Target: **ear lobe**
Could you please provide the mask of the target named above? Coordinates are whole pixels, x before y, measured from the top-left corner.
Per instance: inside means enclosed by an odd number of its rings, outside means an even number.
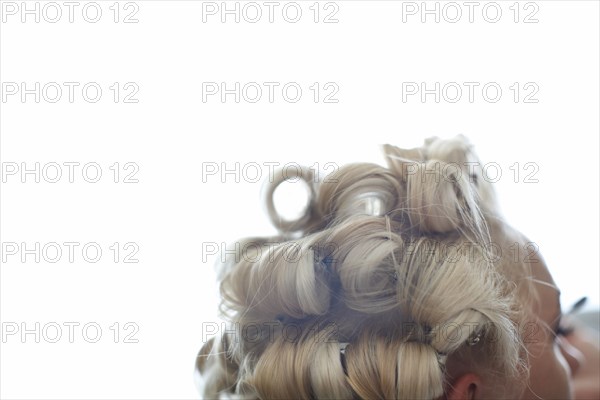
[[[450,400],[477,400],[482,398],[481,395],[482,383],[480,377],[472,373],[468,373],[457,378],[450,387],[448,395],[445,399]]]

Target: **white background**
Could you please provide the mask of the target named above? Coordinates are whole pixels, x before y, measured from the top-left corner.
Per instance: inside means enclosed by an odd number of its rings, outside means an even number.
[[[12,3],[18,10],[2,1],[0,76],[3,97],[0,106],[1,159],[4,172],[12,165],[78,162],[73,183],[69,183],[66,165],[60,182],[34,181],[34,175],[5,175],[1,193],[1,239],[4,245],[79,242],[72,264],[65,252],[57,263],[4,253],[1,274],[1,317],[4,331],[1,345],[0,396],[8,399],[85,398],[185,399],[198,398],[191,378],[196,354],[202,343],[202,325],[216,320],[217,294],[213,266],[218,257],[203,252],[203,244],[229,242],[245,236],[273,234],[260,203],[261,182],[268,178],[267,162],[297,163],[309,166],[364,161],[383,163],[378,146],[386,142],[407,148],[420,145],[425,137],[465,134],[475,145],[482,161],[500,164],[502,175],[495,186],[506,219],[537,244],[561,290],[564,309],[584,294],[590,298],[589,310],[599,306],[598,271],[599,3],[594,1],[497,2],[502,14],[496,24],[493,4],[482,16],[483,1],[474,10],[472,24],[464,2],[458,2],[463,17],[454,24],[455,9],[447,8],[437,24],[434,16],[402,13],[422,4],[385,1],[337,1],[330,5],[320,2],[316,24],[313,2],[298,2],[303,14],[297,23],[287,22],[282,15],[283,1],[275,8],[273,24],[262,1],[262,19],[254,24],[230,14],[222,24],[220,14],[203,16],[202,1],[140,1],[116,4],[120,12],[115,24],[114,1],[98,1],[103,14],[97,23],[86,22],[81,13],[86,2],[79,2],[70,24],[67,6],[57,3],[64,15],[56,24],[45,20],[41,1],[39,24],[32,13],[21,22],[22,2]],[[258,103],[210,96],[203,103],[203,82],[234,84],[279,82],[272,104],[265,89]],[[424,82],[430,90],[438,82],[479,82],[471,103],[465,85],[461,100],[451,104],[452,91],[436,103],[433,95],[403,97],[403,82]],[[71,104],[66,85],[57,103],[47,101],[55,92],[42,93],[39,104],[32,95],[7,95],[12,82],[34,88],[36,83],[79,82]],[[80,250],[85,243],[98,243],[104,253],[97,263],[85,262]],[[83,180],[81,166],[91,162],[99,163],[103,177],[95,184]],[[284,100],[280,88],[293,81],[304,90],[298,103]],[[95,104],[82,98],[81,87],[95,81],[104,91]],[[494,103],[482,97],[481,87],[490,81],[502,87],[502,96]],[[87,341],[80,328],[94,322],[103,330],[97,344]],[[5,329],[16,326],[34,330],[36,322],[40,324],[39,344],[34,333],[8,335]],[[123,183],[127,162],[136,163],[138,183]],[[123,263],[128,241],[139,247],[134,263]],[[537,164],[536,183],[525,183],[526,162]],[[127,82],[137,85],[136,103],[124,103]],[[336,103],[324,103],[327,82],[337,85]],[[536,103],[524,103],[527,82],[537,85]],[[125,343],[127,321],[140,328],[132,338],[138,343]],[[249,163],[261,164],[262,181],[252,182],[257,170],[243,169]],[[52,322],[64,327],[56,344],[45,339],[55,337]],[[65,322],[79,323],[71,344]],[[315,104],[310,85],[319,82],[320,95]],[[117,241],[121,249],[116,264],[110,246]],[[117,81],[121,89],[116,104],[110,87]],[[208,165],[220,167],[216,175],[202,176]],[[517,82],[521,89],[516,103],[510,86]],[[521,174],[517,180],[509,168],[518,161]],[[110,166],[121,163],[117,184]],[[123,18],[133,12],[137,23],[124,23]],[[333,12],[337,23],[324,23],[323,18]],[[221,174],[223,167],[234,171],[237,161],[240,173]],[[114,322],[119,322],[119,338],[114,343]],[[531,13],[537,23],[523,22]],[[88,8],[87,18],[94,18],[94,8]],[[49,20],[56,12],[47,7]],[[516,24],[514,9],[520,10]]]

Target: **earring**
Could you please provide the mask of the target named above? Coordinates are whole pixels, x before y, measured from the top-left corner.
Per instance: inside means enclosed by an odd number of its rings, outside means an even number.
[[[480,331],[478,334],[473,337],[472,337],[467,340],[467,344],[470,346],[473,346],[480,342],[482,334]]]
[[[345,355],[345,351],[349,343],[345,342],[341,342],[339,343],[340,353],[344,355]]]

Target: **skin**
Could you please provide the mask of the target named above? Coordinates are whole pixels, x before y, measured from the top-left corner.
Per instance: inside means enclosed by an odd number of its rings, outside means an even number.
[[[532,301],[531,317],[525,322],[524,337],[529,355],[530,377],[528,384],[521,396],[522,400],[537,399],[558,399],[563,400],[600,399],[600,353],[597,334],[571,320],[565,318],[561,323],[560,292],[556,286],[548,269],[542,258],[538,256],[531,263],[532,276],[538,295],[538,301]],[[488,382],[473,369],[459,361],[454,366],[459,373],[454,375],[451,391],[444,398],[449,400],[466,399],[484,399],[497,398],[500,392],[492,382]],[[559,325],[576,326],[572,333],[566,336],[556,335],[556,330]],[[517,394],[508,397],[519,398]],[[507,396],[506,391],[502,397]]]
[[[560,294],[545,263],[542,258],[538,256],[531,265],[534,279],[539,281],[534,285],[539,295],[539,302],[535,303],[533,312],[538,315],[540,320],[535,325],[540,327],[533,337],[533,343],[527,348],[531,352],[530,359],[530,385],[521,399],[600,399],[600,350],[597,333],[569,318],[561,315]],[[565,336],[555,333],[559,326],[574,328],[571,333]]]
[[[575,395],[575,399],[581,400],[586,399],[600,399],[600,349],[598,332],[590,329],[582,325],[576,321],[572,321],[570,324],[575,327],[573,333],[562,339],[561,348],[567,353],[566,357],[570,357],[576,359],[578,364],[573,377],[573,386]]]
[[[536,290],[540,300],[533,303],[533,315],[538,316],[539,320],[532,318],[527,322],[533,329],[527,332],[532,332],[527,339],[528,343],[527,348],[530,353],[529,357],[530,369],[530,379],[529,384],[521,399],[558,399],[565,400],[574,398],[572,383],[572,376],[578,370],[580,363],[576,357],[572,357],[564,348],[563,341],[554,334],[561,320],[560,294],[543,260],[539,258],[531,264]]]

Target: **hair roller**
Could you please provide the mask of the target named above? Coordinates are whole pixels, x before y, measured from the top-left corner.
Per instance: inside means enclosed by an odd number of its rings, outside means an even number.
[[[447,139],[431,138],[425,141],[425,147],[428,159],[434,159],[451,164],[460,169],[468,180],[476,190],[478,195],[478,205],[486,212],[492,214],[499,214],[499,209],[495,192],[491,182],[485,177],[481,162],[475,153],[473,146],[468,139],[464,135],[460,134],[452,138]]]
[[[340,348],[341,344],[335,339],[337,328],[330,323],[321,330],[314,345],[314,356],[310,368],[310,375],[311,385],[317,399],[353,399],[352,392],[346,382],[346,378],[340,352]]]
[[[318,217],[315,213],[316,192],[314,180],[314,172],[304,166],[296,166],[296,168],[282,168],[275,171],[272,180],[263,191],[264,204],[265,204],[267,213],[272,224],[282,233],[292,233],[305,230],[311,224],[318,221]],[[287,220],[278,213],[275,206],[273,197],[275,191],[279,185],[285,181],[291,181],[297,179],[304,181],[309,190],[309,198],[307,206],[303,215],[295,220]]]
[[[345,349],[345,361],[349,384],[360,399],[391,399],[396,398],[396,373],[397,359],[396,355],[399,342],[389,340],[368,330],[361,333],[358,340],[349,344]]]
[[[319,320],[307,325],[300,325],[294,324],[293,334],[286,334],[286,329],[270,341],[269,345],[258,360],[253,372],[248,377],[248,381],[261,399],[352,399],[352,394],[346,383],[346,379],[340,358],[339,343],[335,338],[336,328],[330,323],[324,323]]]
[[[320,213],[330,220],[335,218],[339,220],[352,215],[370,215],[381,216],[396,208],[399,198],[403,197],[400,184],[392,172],[387,169],[376,164],[366,163],[357,163],[344,166],[328,176],[319,187],[318,206]]]
[[[435,399],[439,397],[443,394],[443,387],[444,377],[443,368],[440,364],[440,356],[434,347],[429,344],[413,341],[401,343],[397,353],[398,364],[397,371],[397,393],[396,398],[416,400],[425,399]]]
[[[348,381],[353,390],[360,398],[401,399],[409,400],[424,399],[430,400],[437,398],[443,394],[443,367],[440,362],[440,355],[431,345],[417,341],[407,341],[396,336],[392,337],[372,333],[367,335],[363,333],[357,342],[352,343],[345,349],[345,356],[348,374]]]
[[[225,254],[221,253],[219,259],[216,263],[217,282],[221,282],[229,274],[234,273],[235,269],[241,265],[243,261],[257,261],[263,252],[267,250],[269,244],[281,241],[281,237],[247,237],[228,244],[226,247],[228,249],[234,247],[234,251],[227,251]]]
[[[437,137],[426,138],[421,148],[404,149],[388,144],[383,146],[384,155],[389,167],[398,177],[402,182],[406,182],[409,176],[414,173],[415,164],[436,160],[442,162],[442,166],[456,171],[465,177],[474,189],[478,206],[485,212],[492,215],[498,215],[500,210],[497,201],[496,195],[491,183],[485,178],[480,160],[475,153],[469,140],[461,134],[449,139],[441,139]]]
[[[196,384],[201,392],[208,394],[209,393],[226,392],[233,393],[234,384],[237,380],[237,374],[238,366],[230,352],[228,338],[224,335],[221,337],[213,337],[204,343],[197,356],[196,361],[196,369],[199,374],[196,378]]]
[[[232,302],[240,310],[262,314],[266,320],[282,314],[296,318],[303,318],[309,315],[319,315],[324,313],[328,310],[330,298],[330,292],[327,272],[321,265],[316,263],[314,251],[306,241],[301,240],[281,243],[265,251],[257,262],[242,261],[237,270],[237,279],[227,280],[222,284],[221,291],[224,298]]]
[[[421,148],[408,149],[404,149],[388,144],[382,145],[382,148],[386,161],[390,170],[392,170],[397,177],[405,183],[408,178],[409,171],[408,168],[409,165],[422,162],[426,160],[425,150]]]
[[[428,161],[424,163],[415,164],[407,176],[406,190],[407,194],[407,211],[411,225],[424,232],[443,233],[464,228],[472,229],[482,224],[483,219],[476,201],[476,195],[464,175],[451,168],[445,169],[446,164],[438,161]],[[480,232],[476,232],[477,236],[481,236]]]
[[[344,291],[344,299],[348,308],[368,314],[377,314],[397,309],[396,281],[392,278],[396,272],[393,253],[402,247],[401,238],[397,235],[388,233],[384,228],[379,231],[373,231],[356,237],[355,242],[342,245],[342,250],[345,254],[337,269]],[[377,225],[371,224],[371,229]]]

